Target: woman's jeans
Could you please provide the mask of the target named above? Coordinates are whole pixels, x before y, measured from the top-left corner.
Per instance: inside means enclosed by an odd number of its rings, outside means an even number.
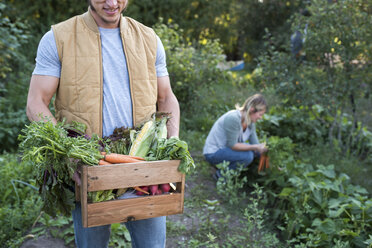
[[[164,248],[166,240],[166,216],[161,217],[127,222],[125,224],[130,233],[132,241],[132,248]],[[78,248],[104,248],[108,247],[111,229],[111,225],[107,225],[87,228],[84,228],[82,224],[81,208],[80,203],[77,203],[75,208],[72,212],[73,222],[74,222],[75,242]]]
[[[229,167],[229,169],[236,169],[238,164],[243,164],[245,168],[246,167],[250,164],[251,164],[256,154],[252,151],[237,151],[233,150],[230,148],[223,148],[214,153],[210,154],[204,154],[205,158],[210,164],[215,165],[216,165],[225,161],[230,162]]]

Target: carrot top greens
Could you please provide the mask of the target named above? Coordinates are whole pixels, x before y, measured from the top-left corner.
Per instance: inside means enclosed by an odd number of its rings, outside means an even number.
[[[49,121],[41,121],[37,122],[32,122],[22,130],[19,136],[20,143],[19,147],[22,154],[22,159],[33,163],[36,174],[36,182],[38,186],[44,202],[43,210],[54,217],[59,212],[66,215],[69,215],[74,206],[74,196],[72,175],[76,171],[78,164],[97,165],[99,160],[103,157],[100,153],[99,148],[99,140],[97,136],[88,139],[84,136],[70,137],[67,130],[62,122],[55,125]]]

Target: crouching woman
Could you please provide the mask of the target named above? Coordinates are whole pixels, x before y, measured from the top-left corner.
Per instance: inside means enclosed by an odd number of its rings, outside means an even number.
[[[237,105],[235,110],[231,110],[219,117],[212,127],[207,137],[203,150],[204,157],[211,165],[216,165],[225,161],[229,162],[229,169],[236,169],[238,164],[242,164],[246,167],[251,164],[254,158],[267,151],[267,149],[263,143],[259,143],[256,132],[256,123],[265,114],[267,107],[266,99],[260,94],[256,94],[246,99],[243,106]],[[220,171],[217,169],[216,176],[217,178],[221,177]]]

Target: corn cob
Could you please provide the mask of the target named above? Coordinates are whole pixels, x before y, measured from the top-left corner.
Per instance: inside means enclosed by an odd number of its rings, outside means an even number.
[[[151,121],[146,122],[136,137],[130,149],[129,155],[134,156],[145,157],[150,149],[152,141],[153,141],[155,134],[155,128],[156,126],[154,120],[149,120]]]

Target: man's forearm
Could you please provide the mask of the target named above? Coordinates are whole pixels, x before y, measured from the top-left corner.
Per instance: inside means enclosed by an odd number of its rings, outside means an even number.
[[[30,97],[27,102],[27,106],[26,113],[29,120],[32,121],[49,120],[53,122],[53,123],[57,123],[56,119],[55,118],[52,114],[49,108],[41,101],[41,102],[34,99],[30,99]]]
[[[168,121],[167,126],[168,133],[168,137],[177,136],[178,138],[179,134],[180,116],[180,112],[179,105],[178,101],[174,94],[171,94],[168,98],[163,101],[158,103],[158,110],[161,112],[167,112],[171,113],[171,117]]]
[[[57,89],[59,82],[59,78],[49,76],[33,75],[31,78],[29,91],[27,101],[26,113],[29,120],[32,121],[49,120],[55,123],[57,122],[55,118],[49,109],[49,105],[53,96]]]

